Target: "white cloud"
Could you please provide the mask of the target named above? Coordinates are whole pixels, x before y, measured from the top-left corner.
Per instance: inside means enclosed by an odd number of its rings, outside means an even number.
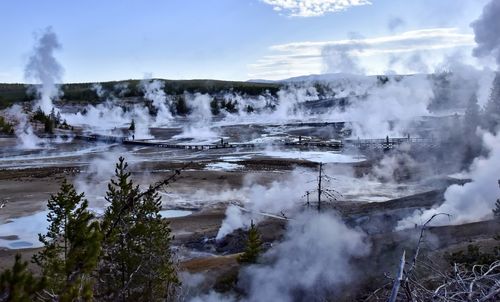
[[[274,10],[279,12],[286,11],[290,16],[299,17],[310,17],[321,16],[327,13],[341,11],[353,6],[358,6],[371,4],[371,1],[367,0],[260,0],[272,6]]]
[[[433,63],[437,63],[447,51],[461,49],[474,46],[474,35],[467,33],[462,33],[456,28],[434,28],[403,32],[399,34],[370,38],[350,39],[312,42],[308,41],[274,45],[270,47],[272,54],[265,56],[249,66],[249,78],[257,78],[280,79],[283,75],[294,76],[315,73],[319,73],[324,69],[326,56],[336,51],[345,53],[344,57],[349,57],[360,61],[360,64],[369,66],[361,66],[369,73],[382,73],[387,69],[389,60],[398,57],[404,59],[417,53],[425,53]],[[345,72],[342,70],[328,70],[328,72]]]

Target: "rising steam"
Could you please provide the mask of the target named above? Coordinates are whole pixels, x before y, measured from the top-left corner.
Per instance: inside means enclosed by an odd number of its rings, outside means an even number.
[[[14,105],[6,111],[7,115],[12,115],[18,121],[14,129],[18,142],[17,146],[21,149],[38,149],[43,142],[35,133],[29,121],[29,116],[22,111],[22,107],[18,105]]]
[[[62,94],[57,84],[60,83],[63,69],[54,56],[55,51],[61,48],[61,45],[51,27],[48,27],[38,35],[33,51],[25,68],[25,79],[35,81],[37,85],[34,86],[37,94],[37,101],[34,108],[40,107],[47,115],[53,109],[53,100],[57,98]]]
[[[471,24],[475,34],[475,39],[477,46],[473,51],[474,55],[479,58],[488,56],[492,56],[496,61],[499,66],[500,64],[500,37],[498,34],[498,28],[500,28],[500,1],[493,0],[484,7],[482,14],[479,19]]]
[[[492,210],[500,192],[498,185],[498,181],[500,178],[498,167],[500,166],[500,135],[495,136],[489,133],[483,133],[483,139],[484,145],[489,151],[489,156],[476,158],[470,168],[470,171],[467,176],[473,181],[464,185],[453,185],[448,188],[445,193],[445,202],[440,206],[423,212],[417,211],[411,216],[399,222],[398,229],[402,229],[412,227],[416,224],[421,224],[428,220],[433,214],[442,213],[450,214],[451,218],[443,216],[436,217],[433,223],[442,225],[451,224],[459,224],[478,221],[492,218]]]
[[[338,293],[338,287],[350,282],[355,275],[351,269],[351,262],[353,257],[361,257],[368,253],[369,247],[364,241],[364,235],[357,231],[350,229],[337,217],[329,214],[303,213],[290,223],[284,240],[271,249],[264,257],[265,264],[251,266],[242,272],[243,280],[247,278],[249,294],[248,301],[254,302],[261,301],[278,301],[283,302],[296,301],[297,297],[304,301],[317,301],[324,297],[333,296]]]
[[[492,133],[482,130],[482,142],[488,154],[477,157],[469,168],[468,177],[473,181],[462,186],[452,185],[445,191],[445,202],[440,206],[420,213],[416,212],[412,216],[400,221],[398,225],[399,229],[407,228],[424,222],[436,213],[444,213],[452,215],[450,219],[442,216],[433,223],[440,224],[457,224],[478,221],[491,218],[493,205],[498,197],[498,181],[500,177],[498,170],[500,163],[500,134],[494,134],[497,129],[491,128]],[[496,31],[499,25],[500,11],[500,1],[493,0],[483,8],[483,12],[479,19],[471,24],[474,30],[477,46],[472,53],[477,57],[493,57],[500,65],[500,39]],[[500,100],[494,92],[498,90],[498,80],[495,79],[489,102],[494,106],[485,106],[483,115],[495,118],[498,125],[498,113],[496,109]]]
[[[239,300],[251,302],[270,301],[285,302],[298,301],[321,301],[328,297],[339,295],[340,286],[350,283],[356,275],[352,266],[352,258],[366,256],[369,251],[369,245],[366,243],[364,233],[348,228],[336,215],[305,212],[296,216],[289,224],[284,239],[264,254],[260,263],[245,268],[240,272],[239,281],[239,286],[243,287],[248,296]],[[212,292],[207,295],[197,297],[191,300],[199,302],[226,301],[238,301],[230,296],[223,296]]]
[[[151,101],[156,110],[156,119],[152,126],[159,126],[168,124],[172,119],[172,115],[170,109],[170,105],[168,102],[166,94],[164,90],[164,81],[156,80],[150,80],[146,79],[141,82],[141,87],[144,93],[144,98]]]

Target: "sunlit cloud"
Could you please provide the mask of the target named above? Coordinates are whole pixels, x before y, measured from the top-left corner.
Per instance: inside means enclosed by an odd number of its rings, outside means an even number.
[[[371,1],[367,0],[260,0],[265,3],[271,5],[275,11],[282,12],[290,16],[297,17],[312,17],[321,16],[327,13],[342,11],[351,7],[371,4]]]
[[[323,72],[326,57],[334,53],[340,53],[345,54],[339,58],[347,57],[367,63],[372,65],[362,67],[368,72],[383,72],[387,66],[387,62],[392,60],[396,57],[404,57],[411,56],[417,53],[441,53],[466,47],[471,47],[475,45],[474,36],[468,33],[462,33],[456,28],[432,28],[405,32],[398,34],[380,37],[324,41],[305,41],[270,46],[271,54],[263,57],[253,64],[249,65],[249,78],[263,78],[276,79],[285,74],[292,76]],[[348,72],[345,70],[329,70],[326,72]]]

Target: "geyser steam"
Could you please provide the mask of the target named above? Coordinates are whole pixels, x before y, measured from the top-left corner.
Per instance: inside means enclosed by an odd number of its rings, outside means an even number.
[[[248,282],[249,301],[275,301],[280,302],[297,301],[298,296],[300,301],[320,301],[324,298],[338,294],[339,286],[349,283],[354,276],[351,261],[353,257],[360,257],[366,255],[369,251],[369,247],[364,240],[364,234],[348,228],[338,217],[330,214],[305,213],[301,214],[294,220],[290,222],[284,241],[280,242],[263,256],[264,261],[269,261],[273,264],[256,265],[250,266],[242,272],[243,282]]]
[[[444,213],[452,215],[450,219],[444,216],[440,216],[433,220],[433,224],[458,224],[477,221],[487,219],[492,216],[492,210],[499,194],[499,190],[497,181],[500,177],[498,168],[500,165],[500,135],[495,136],[487,132],[483,136],[483,141],[485,146],[490,152],[489,156],[476,158],[470,168],[469,176],[473,181],[464,185],[453,185],[448,188],[445,193],[445,201],[441,206],[421,212],[417,212],[411,217],[405,219],[399,222],[398,227],[400,229],[413,227],[415,223],[419,224],[423,223],[436,213]]]
[[[38,37],[33,52],[29,59],[28,63],[25,68],[25,78],[36,82],[37,101],[34,108],[40,107],[47,115],[52,110],[53,106],[52,100],[59,97],[61,93],[57,85],[61,80],[63,70],[61,66],[54,57],[54,52],[62,47],[51,27],[47,27]]]
[[[39,137],[35,135],[32,127],[29,122],[29,118],[27,114],[23,112],[21,106],[17,105],[14,105],[6,111],[7,114],[15,117],[18,122],[14,128],[18,141],[18,148],[23,149],[34,149],[38,148],[42,141]]]
[[[332,214],[311,212],[307,211],[296,216],[288,224],[285,238],[274,246],[264,255],[259,263],[243,268],[239,277],[239,284],[245,291],[247,295],[238,300],[231,296],[223,296],[212,292],[206,295],[193,298],[190,302],[235,301],[257,302],[266,301],[288,302],[295,301],[323,301],[327,297],[334,297],[338,295],[342,285],[348,284],[356,277],[352,262],[353,258],[366,256],[369,252],[370,248],[365,239],[365,235],[359,231],[348,228],[339,217]]]
[[[156,115],[156,119],[154,124],[157,126],[166,124],[172,119],[172,115],[169,108],[169,104],[167,102],[167,97],[164,90],[164,81],[156,80],[143,80],[141,83],[141,87],[144,92],[144,98],[150,100],[157,111]]]

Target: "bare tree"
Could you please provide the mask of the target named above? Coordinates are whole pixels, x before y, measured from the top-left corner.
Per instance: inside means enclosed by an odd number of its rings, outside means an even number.
[[[308,190],[302,198],[306,197],[306,207],[311,205],[310,197],[313,192],[317,193],[317,199],[316,203],[317,203],[316,207],[318,212],[321,212],[322,204],[327,201],[329,202],[336,201],[339,196],[343,196],[336,190],[325,186],[325,184],[330,184],[334,178],[329,176],[325,173],[323,168],[324,164],[320,162],[318,172],[318,177],[314,181],[316,184],[316,188],[312,190]]]
[[[400,301],[413,301],[417,302],[424,301],[497,301],[500,297],[500,260],[494,261],[493,263],[485,265],[475,265],[471,268],[455,263],[451,271],[444,271],[433,264],[429,259],[419,260],[421,246],[424,241],[424,233],[429,223],[438,215],[449,215],[442,213],[434,215],[422,226],[419,239],[411,263],[405,262],[405,251],[403,251],[403,255],[400,262],[400,266],[395,278],[394,278],[372,293],[365,301],[387,301],[391,302]],[[430,272],[430,276],[422,277],[416,273],[417,264],[424,269]],[[404,270],[407,265],[408,269]]]

